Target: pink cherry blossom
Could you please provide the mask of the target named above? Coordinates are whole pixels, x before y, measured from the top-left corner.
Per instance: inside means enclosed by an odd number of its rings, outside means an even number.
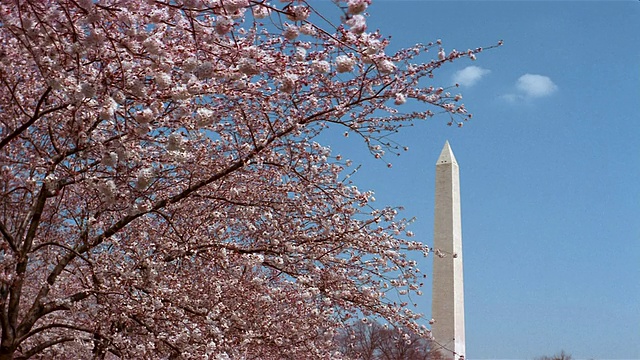
[[[405,103],[406,103],[406,97],[404,94],[400,93],[398,93],[397,95],[396,93],[394,104],[397,105],[401,105]]]
[[[359,14],[365,11],[367,7],[371,4],[371,0],[348,0],[348,12],[351,14]]]
[[[289,20],[296,21],[301,21],[305,20],[309,17],[310,11],[310,9],[306,6],[299,5],[297,6],[290,6],[287,10],[287,17]]]
[[[346,24],[350,26],[350,31],[356,34],[361,34],[365,32],[367,28],[366,21],[365,17],[361,15],[352,15],[346,22]]]
[[[338,0],[336,11],[318,13],[311,2],[246,0],[94,1],[5,1],[0,9],[0,208],[0,358],[83,359],[256,359],[346,359],[335,341],[342,330],[356,319],[381,319],[426,338],[429,334],[407,304],[420,293],[422,274],[408,252],[429,255],[429,247],[415,240],[397,209],[375,205],[373,192],[356,188],[349,176],[360,168],[344,155],[332,155],[328,142],[335,130],[364,145],[376,159],[397,151],[388,138],[412,122],[446,110],[457,125],[470,118],[465,107],[428,78],[447,60],[475,56],[481,49],[431,59],[430,46],[419,45],[390,54],[389,38],[366,28],[368,0]],[[400,106],[411,99],[412,111]]]
[[[313,67],[315,71],[322,73],[326,73],[330,71],[330,63],[324,60],[314,60],[312,63],[312,67]]]
[[[354,59],[346,55],[338,55],[335,60],[336,64],[336,70],[340,73],[349,72],[353,70],[356,63]]]
[[[286,25],[285,26],[285,30],[283,34],[284,37],[288,40],[292,40],[296,39],[299,35],[300,32],[298,27],[294,25],[288,24]]]
[[[262,19],[267,18],[270,14],[270,9],[268,6],[256,5],[252,8],[253,12],[253,16],[257,19]]]

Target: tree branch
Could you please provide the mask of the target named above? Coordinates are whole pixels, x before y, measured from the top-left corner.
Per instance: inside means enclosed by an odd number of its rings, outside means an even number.
[[[93,334],[94,331],[90,329],[80,327],[67,324],[52,323],[47,325],[36,328],[32,330],[28,333],[20,337],[18,340],[20,342],[34,335],[39,333],[50,329],[61,328],[84,332]]]
[[[23,353],[23,355],[15,358],[17,360],[24,360],[28,359],[33,356],[54,345],[75,340],[75,337],[64,337],[58,339],[46,341],[38,345]]]
[[[29,120],[19,127],[6,137],[0,141],[0,150],[5,146],[12,140],[32,125],[42,116],[54,111],[65,108],[69,105],[65,104],[40,112],[40,108],[45,101],[52,89],[51,87],[48,87],[40,98],[38,102],[34,111],[34,114]]]
[[[16,246],[16,242],[14,238],[9,232],[4,223],[0,221],[0,231],[7,242],[11,248],[14,252],[17,252],[18,250]]]

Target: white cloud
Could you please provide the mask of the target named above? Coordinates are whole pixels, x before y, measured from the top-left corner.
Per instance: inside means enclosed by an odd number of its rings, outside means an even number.
[[[469,66],[465,68],[456,72],[453,76],[453,82],[466,87],[470,87],[477,83],[482,77],[490,73],[490,70],[486,69],[476,66]]]
[[[531,74],[524,74],[517,80],[516,85],[517,89],[524,94],[527,98],[533,98],[542,97],[550,95],[555,92],[558,88],[549,77],[541,75]]]

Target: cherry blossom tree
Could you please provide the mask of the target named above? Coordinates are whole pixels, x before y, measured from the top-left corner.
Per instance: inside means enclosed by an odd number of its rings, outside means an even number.
[[[366,28],[368,0],[335,1],[335,13],[318,11],[305,1],[221,0],[5,0],[0,7],[0,321],[1,329],[0,358],[341,358],[334,342],[338,328],[355,317],[383,318],[423,336],[429,335],[399,296],[419,294],[422,275],[406,251],[429,252],[429,247],[412,239],[396,209],[373,207],[371,191],[361,191],[347,181],[350,164],[318,142],[317,136],[331,126],[362,140],[376,158],[398,150],[386,137],[416,119],[424,119],[442,111],[453,124],[470,118],[457,96],[430,84],[434,69],[461,57],[474,57],[481,49],[445,52],[439,42],[387,54],[388,39]],[[417,61],[434,49],[433,61]],[[402,111],[408,101],[416,111]]]

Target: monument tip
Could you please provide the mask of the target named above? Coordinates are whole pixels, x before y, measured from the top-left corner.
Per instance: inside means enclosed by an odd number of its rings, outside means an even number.
[[[457,164],[457,162],[449,143],[448,140],[445,143],[441,153],[437,161],[436,165],[445,164]]]

